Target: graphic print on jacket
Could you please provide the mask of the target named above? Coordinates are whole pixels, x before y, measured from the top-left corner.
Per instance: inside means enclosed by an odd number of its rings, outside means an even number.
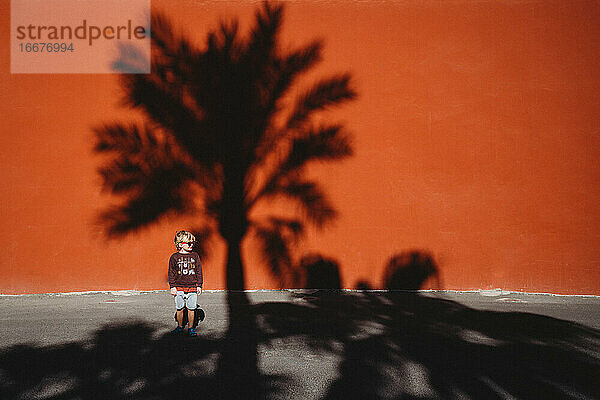
[[[178,274],[189,275],[194,275],[196,274],[195,269],[196,268],[195,261],[192,257],[181,257],[177,262],[178,270]]]

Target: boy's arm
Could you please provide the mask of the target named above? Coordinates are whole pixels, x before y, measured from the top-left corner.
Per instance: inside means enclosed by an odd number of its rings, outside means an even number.
[[[175,296],[177,293],[176,284],[175,286],[176,269],[175,265],[174,258],[172,255],[169,260],[168,274],[168,278],[170,289],[170,293]]]
[[[174,262],[174,257],[171,256],[169,260],[168,273],[168,279],[170,288],[176,287],[175,286],[175,278],[176,274]]]
[[[200,261],[200,260],[199,256],[197,260],[197,265],[196,270],[197,268],[196,274],[196,278],[197,282],[196,284],[198,289],[196,290],[200,293],[202,293],[203,279],[202,265]]]

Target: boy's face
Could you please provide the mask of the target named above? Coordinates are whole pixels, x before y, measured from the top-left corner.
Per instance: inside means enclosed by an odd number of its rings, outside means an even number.
[[[185,241],[187,242],[181,242],[180,245],[180,251],[187,252],[193,251],[192,250],[192,249],[194,242],[190,241]]]

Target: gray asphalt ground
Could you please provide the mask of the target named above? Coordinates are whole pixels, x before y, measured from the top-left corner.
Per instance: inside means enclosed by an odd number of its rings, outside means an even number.
[[[125,291],[70,294],[41,294],[14,296],[0,295],[0,352],[6,352],[21,346],[37,349],[51,348],[71,343],[84,343],[93,341],[96,332],[109,325],[116,326],[134,321],[142,321],[155,328],[152,336],[159,339],[175,327],[173,297],[166,291],[142,292]],[[289,399],[316,399],[325,398],[332,385],[340,376],[340,365],[344,360],[336,350],[326,351],[310,346],[295,335],[274,337],[269,345],[259,344],[258,352],[259,368],[266,375],[274,374],[294,377],[276,398]],[[513,313],[523,313],[540,315],[578,324],[596,334],[600,328],[600,297],[513,293],[499,291],[457,292],[423,292],[422,296],[454,302],[471,309]],[[199,302],[206,313],[206,318],[198,328],[200,336],[188,340],[219,339],[226,335],[228,325],[226,293],[221,291],[205,292],[199,297]],[[252,304],[283,303],[294,305],[304,305],[316,291],[289,291],[248,292]],[[413,382],[408,388],[399,383],[400,389],[416,398],[435,398],[425,383],[419,381],[419,366],[414,366],[406,378]],[[20,398],[60,398],[61,385],[49,389],[38,386]],[[209,375],[216,367],[218,352],[206,355],[194,365]],[[371,297],[385,296],[384,292],[345,292],[344,296]],[[2,376],[0,367],[0,385],[8,379]],[[455,398],[472,398],[458,393]],[[588,395],[580,398],[596,398]],[[516,398],[506,394],[505,398]]]
[[[134,291],[61,294],[37,294],[14,296],[0,295],[0,348],[22,344],[50,345],[89,339],[91,334],[105,325],[141,319],[157,327],[156,334],[164,334],[175,327],[173,316],[174,307],[172,297],[167,291],[140,292]],[[524,312],[547,316],[584,325],[596,329],[600,329],[600,296],[563,296],[548,294],[529,294],[492,290],[473,292],[422,292],[425,296],[455,301],[473,309],[506,312]],[[224,291],[204,292],[198,299],[208,318],[200,326],[202,335],[216,337],[224,335],[227,328],[227,310],[226,295]],[[298,293],[311,294],[310,290],[286,290],[248,292],[252,302],[299,302]],[[372,291],[375,295],[385,292]]]
[[[164,334],[176,326],[173,316],[174,308],[173,298],[168,291],[139,292],[135,291],[112,292],[72,293],[66,294],[37,294],[17,296],[0,296],[0,335],[2,347],[24,344],[50,345],[90,339],[95,331],[109,324],[126,323],[133,320],[143,320],[156,327],[156,335]],[[223,335],[227,327],[227,308],[225,292],[208,292],[204,291],[199,301],[209,317],[202,326],[202,333],[208,335]]]

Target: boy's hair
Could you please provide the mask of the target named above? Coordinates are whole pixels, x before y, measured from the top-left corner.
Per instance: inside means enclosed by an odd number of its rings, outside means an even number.
[[[195,238],[193,234],[192,233],[188,231],[183,230],[177,232],[174,239],[175,247],[176,245],[177,250],[179,250],[182,242],[195,242]]]

